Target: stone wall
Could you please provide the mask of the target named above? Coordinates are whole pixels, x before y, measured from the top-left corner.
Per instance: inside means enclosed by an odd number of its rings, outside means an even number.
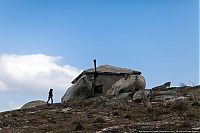
[[[102,74],[98,74],[98,77],[96,79],[96,85],[103,85],[103,93],[106,93],[108,89],[110,89],[115,82],[124,77],[124,75],[110,75]],[[87,74],[87,76],[88,80],[92,82],[93,80],[93,74]]]

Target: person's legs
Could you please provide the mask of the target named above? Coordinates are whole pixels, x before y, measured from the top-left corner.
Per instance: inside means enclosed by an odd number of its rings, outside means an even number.
[[[47,105],[50,99],[50,97],[48,97],[47,103]]]
[[[53,104],[53,98],[51,96],[51,104]]]

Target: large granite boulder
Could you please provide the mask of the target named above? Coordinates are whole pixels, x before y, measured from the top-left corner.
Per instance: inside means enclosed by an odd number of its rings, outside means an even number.
[[[86,99],[92,96],[92,84],[87,78],[87,76],[82,76],[76,83],[69,88],[68,89],[64,95],[61,99],[61,102],[64,102],[72,99],[83,100],[81,99]]]
[[[48,104],[44,101],[40,100],[34,100],[36,101],[32,101],[27,103],[21,107],[21,109],[32,108],[38,106],[44,105]]]
[[[145,89],[146,83],[144,77],[141,75],[132,75],[122,78],[116,82],[112,85],[111,89],[108,90],[106,94],[109,95],[116,95],[120,93],[126,93],[131,92],[133,94],[137,91],[143,89]]]

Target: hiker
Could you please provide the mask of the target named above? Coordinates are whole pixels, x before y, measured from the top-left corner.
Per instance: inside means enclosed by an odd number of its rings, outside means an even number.
[[[50,89],[48,99],[47,104],[50,104],[48,103],[51,98],[51,104],[53,104],[53,97],[52,99],[53,95],[53,89]]]

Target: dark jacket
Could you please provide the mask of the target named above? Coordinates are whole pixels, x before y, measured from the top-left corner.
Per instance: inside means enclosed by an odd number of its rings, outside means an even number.
[[[49,97],[53,97],[53,94],[51,90],[49,92]]]

